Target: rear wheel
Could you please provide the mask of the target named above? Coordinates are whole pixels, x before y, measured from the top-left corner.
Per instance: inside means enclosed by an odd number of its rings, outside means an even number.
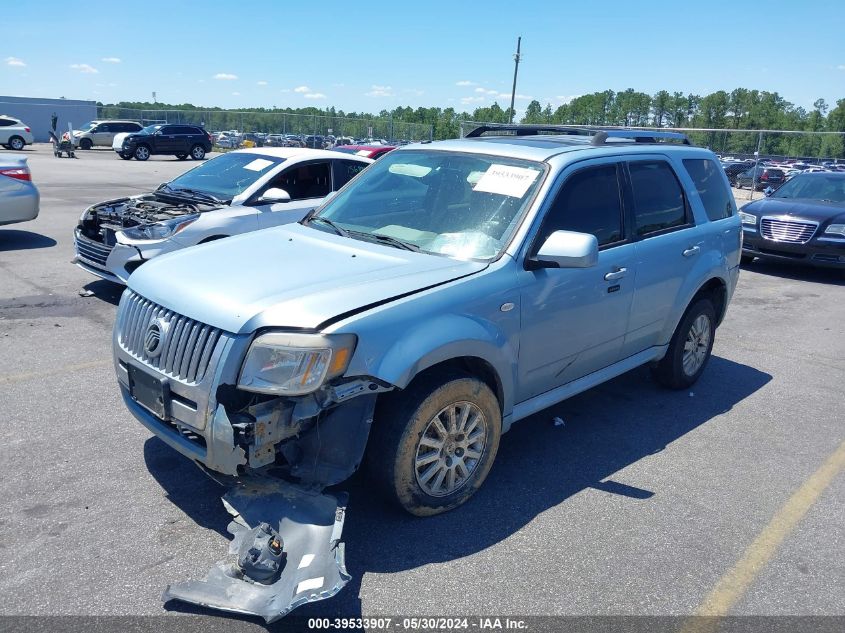
[[[497,452],[501,433],[501,412],[495,395],[485,383],[468,375],[455,372],[445,376],[422,376],[405,391],[387,396],[378,408],[367,455],[369,470],[388,497],[410,513],[419,516],[433,515],[455,508],[469,499],[482,484],[489,472]]]
[[[25,145],[24,139],[18,136],[12,136],[9,141],[9,146],[11,150],[19,151],[23,149]]]
[[[88,150],[92,149],[93,145],[92,141],[90,139],[84,138],[80,141],[79,145],[80,149],[84,150]]]
[[[193,160],[200,160],[204,159],[206,153],[204,149],[201,145],[197,144],[192,147],[190,151],[190,154]]]
[[[134,156],[137,160],[142,161],[146,161],[150,156],[150,149],[145,145],[139,145],[134,152]]]
[[[712,352],[716,323],[715,310],[711,301],[706,299],[700,299],[690,306],[677,327],[666,354],[653,370],[653,375],[662,385],[675,389],[685,389],[695,383],[703,372]]]

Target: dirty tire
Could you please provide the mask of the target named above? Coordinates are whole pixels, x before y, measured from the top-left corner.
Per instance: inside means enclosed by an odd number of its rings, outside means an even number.
[[[187,158],[188,154],[184,153],[180,153],[175,155],[178,160],[184,160]]]
[[[146,161],[150,156],[150,149],[145,145],[139,145],[134,152],[134,156],[136,160],[142,161]]]
[[[452,371],[445,374],[432,373],[418,378],[405,391],[384,395],[377,408],[367,454],[367,466],[374,483],[380,486],[387,497],[410,513],[419,516],[430,516],[453,509],[468,500],[482,484],[490,471],[498,449],[501,432],[501,413],[497,398],[485,383],[464,373]],[[416,467],[423,436],[438,413],[452,405],[467,406],[472,405],[482,416],[484,442],[481,455],[451,492],[438,496],[430,494],[421,486]],[[461,464],[469,464],[472,460],[465,461],[462,457]],[[455,482],[462,478],[455,473]],[[450,469],[457,473],[457,465]]]
[[[195,160],[200,160],[204,159],[206,153],[203,147],[197,144],[192,147],[190,151],[191,158]]]
[[[19,151],[23,149],[25,145],[24,139],[19,136],[12,136],[9,141],[9,148],[16,151]]]
[[[88,139],[82,139],[79,144],[79,148],[83,150],[91,150],[93,146],[92,140]]]
[[[741,259],[740,261],[741,265],[746,265],[751,263],[754,261],[755,257],[750,255],[741,255]]]
[[[703,372],[710,357],[715,337],[716,323],[715,310],[712,303],[708,298],[700,299],[690,306],[682,318],[673,335],[665,357],[652,369],[652,373],[659,383],[673,389],[686,389],[695,383]],[[685,368],[684,358],[686,353],[690,348],[698,348],[703,356],[702,360],[691,368]],[[695,342],[693,327],[699,327],[706,322],[709,334],[707,341]]]

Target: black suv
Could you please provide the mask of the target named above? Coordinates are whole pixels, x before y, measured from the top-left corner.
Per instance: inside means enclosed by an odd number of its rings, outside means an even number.
[[[131,134],[125,137],[120,148],[115,148],[121,158],[128,160],[133,157],[141,161],[146,161],[152,154],[165,155],[174,155],[180,160],[184,160],[189,156],[196,160],[202,160],[207,152],[211,151],[212,145],[210,137],[202,127],[187,125],[158,124],[146,127],[136,134]]]

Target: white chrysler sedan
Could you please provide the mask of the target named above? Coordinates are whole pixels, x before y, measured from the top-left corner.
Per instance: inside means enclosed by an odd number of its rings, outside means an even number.
[[[229,236],[298,221],[321,203],[327,195],[338,190],[373,161],[369,159],[337,152],[302,148],[261,148],[229,152],[199,165],[150,193],[106,201],[92,206],[83,213],[75,230],[76,264],[85,270],[104,279],[124,284],[132,272],[145,262],[161,254]]]

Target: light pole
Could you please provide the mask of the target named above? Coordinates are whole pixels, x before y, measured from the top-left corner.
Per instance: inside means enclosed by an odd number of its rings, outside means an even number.
[[[514,56],[515,65],[513,81],[511,100],[509,115],[509,123],[513,123],[514,111],[514,104],[517,80],[518,68],[521,57],[520,51],[521,41],[521,36],[518,37],[517,50]]]

